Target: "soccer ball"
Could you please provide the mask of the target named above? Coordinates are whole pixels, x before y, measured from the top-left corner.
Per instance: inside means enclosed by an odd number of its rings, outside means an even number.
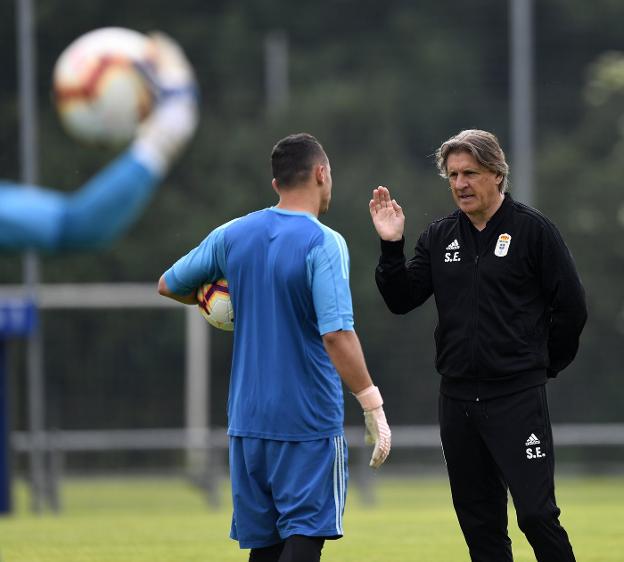
[[[78,140],[94,143],[117,145],[128,142],[134,135],[139,124],[152,110],[154,103],[154,94],[144,70],[154,66],[155,53],[151,41],[147,36],[133,30],[116,27],[108,27],[94,30],[76,39],[62,52],[56,63],[53,74],[53,86],[56,106],[65,129]]]
[[[232,303],[230,298],[227,279],[220,279],[212,283],[206,283],[197,289],[197,294],[198,306],[202,315],[213,326],[222,330],[229,331],[233,331],[234,327],[234,313]]]

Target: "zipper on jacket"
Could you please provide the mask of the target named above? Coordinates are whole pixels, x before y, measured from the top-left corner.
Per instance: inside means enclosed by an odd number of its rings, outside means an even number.
[[[474,259],[474,275],[473,279],[474,283],[474,305],[473,316],[474,320],[472,333],[471,352],[471,360],[472,366],[476,374],[477,394],[475,401],[479,401],[478,390],[478,370],[476,360],[476,347],[478,323],[479,299],[479,290],[478,279],[479,269],[479,256],[478,252]]]

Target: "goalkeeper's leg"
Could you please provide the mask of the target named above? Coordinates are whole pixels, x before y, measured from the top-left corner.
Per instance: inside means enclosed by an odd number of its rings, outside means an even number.
[[[279,543],[275,544],[268,547],[256,548],[251,549],[249,558],[249,562],[280,562],[280,556],[284,548],[284,541]]]
[[[251,549],[249,562],[319,562],[324,542],[324,538],[314,537],[309,537],[301,535],[293,535],[283,542],[267,547]]]
[[[311,537],[300,535],[293,535],[286,539],[283,550],[278,562],[319,562],[321,557],[321,553],[324,543],[324,539],[319,537]]]

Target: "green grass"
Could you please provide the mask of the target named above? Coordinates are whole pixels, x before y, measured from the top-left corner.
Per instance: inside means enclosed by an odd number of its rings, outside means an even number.
[[[23,484],[16,489],[16,512],[12,517],[0,518],[0,562],[214,562],[247,561],[247,551],[240,551],[236,543],[228,539],[230,511],[227,487],[222,492],[223,506],[217,510],[209,509],[197,490],[178,479],[68,480],[61,489],[64,508],[61,514],[33,515],[28,509],[28,494]],[[363,505],[354,486],[350,490],[345,521],[345,538],[325,544],[323,560],[327,562],[457,562],[469,560],[452,508],[446,480],[433,478],[418,480],[376,478],[377,504],[371,508]],[[623,560],[624,544],[624,478],[570,479],[561,477],[558,481],[558,501],[563,510],[562,521],[572,540],[578,560],[586,562],[614,562]],[[532,551],[517,528],[512,510],[510,514],[510,528],[516,562],[533,561]]]

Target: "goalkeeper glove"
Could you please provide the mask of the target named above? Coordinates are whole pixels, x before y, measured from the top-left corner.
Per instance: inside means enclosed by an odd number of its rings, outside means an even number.
[[[150,84],[155,101],[155,106],[152,112],[139,127],[133,147],[136,156],[156,174],[163,175],[177,156],[188,142],[196,129],[198,118],[198,91],[193,69],[179,45],[171,38],[158,31],[149,35],[152,42],[153,54],[151,64],[139,65],[139,69]]]
[[[388,456],[391,448],[391,432],[387,422],[383,408],[383,401],[378,387],[371,385],[355,395],[363,409],[366,427],[365,442],[370,445],[374,445],[373,451],[369,465],[374,468],[381,466]]]

